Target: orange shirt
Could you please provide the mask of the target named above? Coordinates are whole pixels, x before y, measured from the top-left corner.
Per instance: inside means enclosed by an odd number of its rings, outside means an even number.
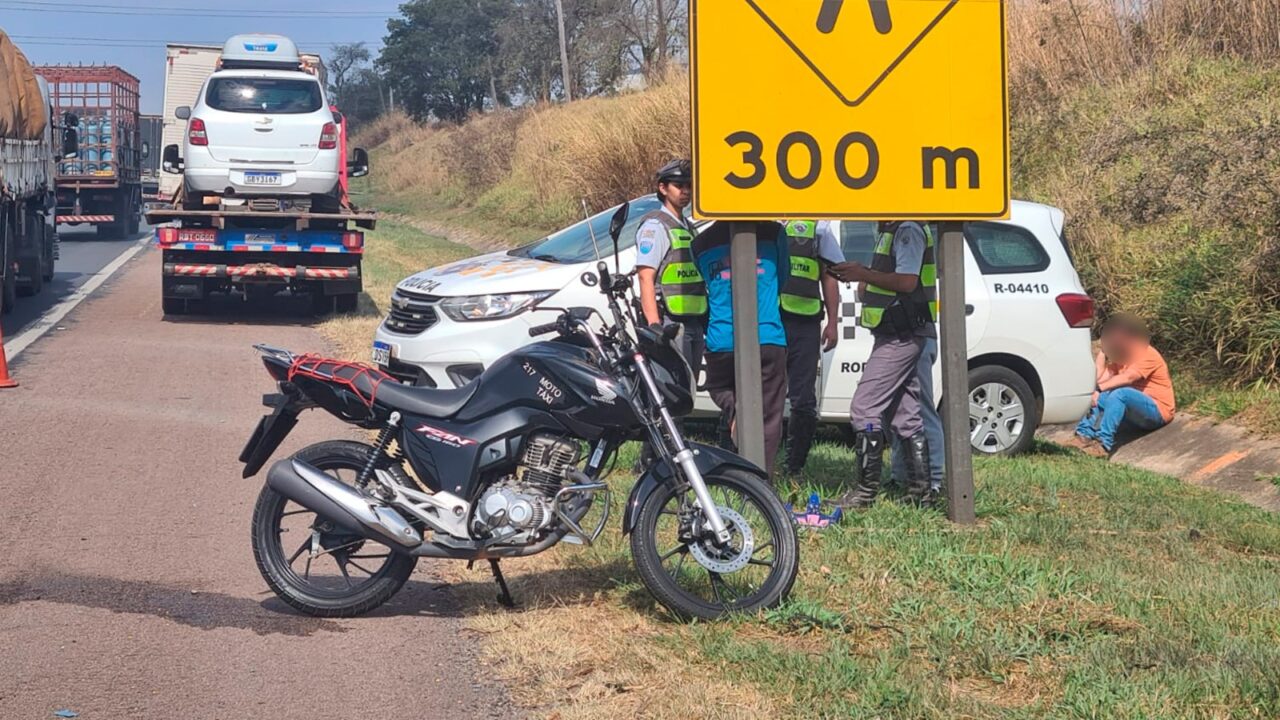
[[[1120,374],[1131,369],[1142,377],[1130,386],[1151,397],[1157,405],[1166,423],[1173,419],[1176,407],[1175,395],[1171,378],[1167,365],[1162,356],[1153,346],[1147,346],[1135,349],[1133,360],[1123,365],[1111,364],[1107,366],[1113,374]]]

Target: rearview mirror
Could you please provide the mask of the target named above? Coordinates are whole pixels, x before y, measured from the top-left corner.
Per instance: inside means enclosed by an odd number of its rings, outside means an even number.
[[[147,159],[150,155],[150,145],[148,141],[142,142],[140,151],[142,159]]]
[[[162,155],[162,169],[166,172],[176,174],[181,173],[183,168],[183,163],[180,156],[179,146],[175,144],[165,146]]]
[[[353,157],[347,163],[347,172],[348,176],[353,178],[367,176],[369,173],[369,157],[367,151],[362,148],[356,148],[352,151]]]
[[[175,111],[175,117],[179,119],[186,120],[190,118],[191,114],[191,108],[188,106],[179,106]]]
[[[62,138],[62,159],[72,159],[78,157],[79,153],[78,143],[79,142],[77,129],[73,126],[69,126],[63,129]]]
[[[618,242],[621,232],[628,218],[629,212],[629,202],[624,202],[613,215],[610,221],[609,230],[610,235],[616,244]]]

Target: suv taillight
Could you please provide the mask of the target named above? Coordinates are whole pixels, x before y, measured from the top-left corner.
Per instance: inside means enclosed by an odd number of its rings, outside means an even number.
[[[1068,325],[1073,328],[1089,328],[1093,324],[1095,309],[1094,301],[1088,295],[1071,293],[1059,295],[1056,301]]]
[[[318,147],[323,150],[336,149],[338,140],[338,131],[335,123],[326,123],[323,128]]]
[[[200,118],[193,118],[189,121],[188,134],[188,141],[191,145],[200,146],[208,146],[208,139],[205,124]]]

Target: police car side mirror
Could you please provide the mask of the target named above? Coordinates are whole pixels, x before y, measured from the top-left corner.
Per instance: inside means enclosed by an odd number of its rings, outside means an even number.
[[[618,241],[622,230],[628,218],[629,212],[629,202],[624,202],[613,215],[610,221],[609,233],[616,245]]]

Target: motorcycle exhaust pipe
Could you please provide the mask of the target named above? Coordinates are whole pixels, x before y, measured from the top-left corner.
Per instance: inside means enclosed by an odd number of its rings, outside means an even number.
[[[348,531],[392,548],[412,548],[422,544],[423,539],[419,531],[394,509],[377,499],[360,493],[353,488],[329,476],[310,464],[294,459],[285,459],[275,463],[267,474],[267,485],[280,494],[340,526]]]

